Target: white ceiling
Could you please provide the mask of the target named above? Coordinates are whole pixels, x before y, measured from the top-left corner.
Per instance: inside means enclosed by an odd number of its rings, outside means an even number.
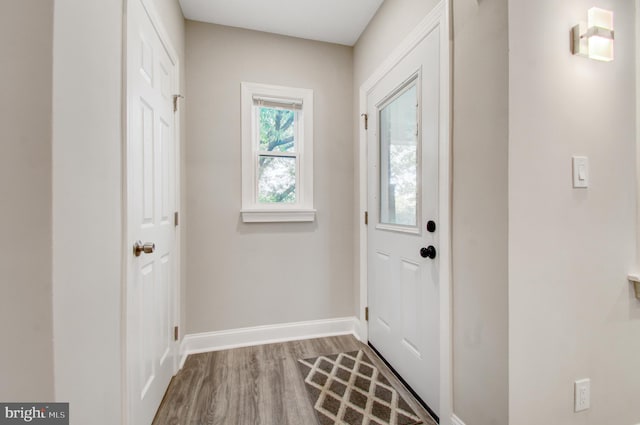
[[[184,14],[187,19],[261,31],[352,46],[357,40],[381,4],[384,0],[179,0]]]

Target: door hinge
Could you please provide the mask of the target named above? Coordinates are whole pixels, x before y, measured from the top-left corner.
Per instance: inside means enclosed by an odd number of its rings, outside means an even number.
[[[176,228],[179,224],[179,212],[175,212],[174,215],[174,225]]]
[[[176,326],[174,328],[174,341],[178,341],[179,337],[179,328],[180,327]]]
[[[368,211],[365,211],[364,214],[364,224],[367,225],[368,225]]]
[[[368,114],[364,113],[360,115],[364,117],[364,129],[367,130],[368,130]]]
[[[368,321],[369,319],[369,308],[367,307],[365,307],[365,321]]]
[[[175,94],[174,96],[173,94],[173,109],[174,113],[177,112],[178,108],[178,99],[183,98],[185,97],[179,94]]]

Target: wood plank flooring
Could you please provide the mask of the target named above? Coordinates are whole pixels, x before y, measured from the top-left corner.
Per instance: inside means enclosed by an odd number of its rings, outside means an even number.
[[[173,379],[152,425],[316,425],[317,421],[296,362],[300,359],[363,349],[376,365],[401,393],[426,425],[436,424],[369,347],[359,342],[352,335],[332,337],[250,347],[192,355],[188,357],[183,368]]]

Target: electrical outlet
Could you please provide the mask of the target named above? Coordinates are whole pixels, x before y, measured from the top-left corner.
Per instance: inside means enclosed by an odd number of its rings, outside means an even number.
[[[574,411],[578,412],[586,410],[590,408],[590,379],[583,379],[574,382]]]

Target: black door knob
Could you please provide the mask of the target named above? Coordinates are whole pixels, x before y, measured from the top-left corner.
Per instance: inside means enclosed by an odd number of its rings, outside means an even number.
[[[431,220],[430,219],[427,223],[426,227],[427,231],[431,233],[435,232],[436,228],[436,224],[435,221]]]
[[[436,250],[434,246],[427,246],[429,247],[424,248],[426,247],[421,248],[420,253],[420,254],[423,258],[427,258],[434,259],[436,256]]]

